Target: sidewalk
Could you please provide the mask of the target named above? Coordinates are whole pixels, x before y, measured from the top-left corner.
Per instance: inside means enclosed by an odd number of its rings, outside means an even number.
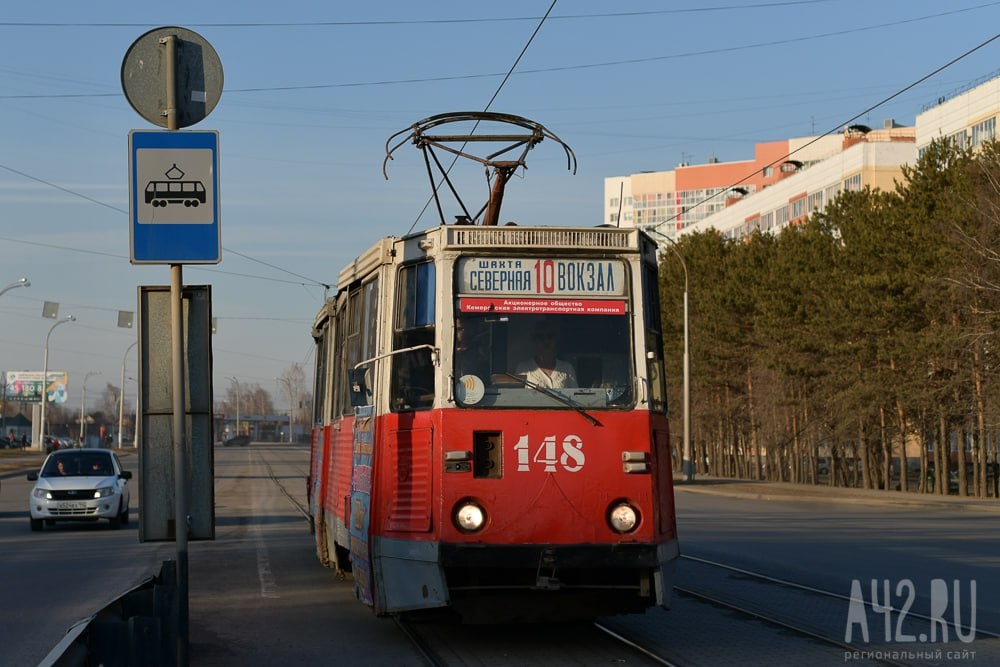
[[[747,497],[764,500],[792,500],[827,503],[832,502],[863,504],[875,503],[914,506],[960,508],[1000,513],[1000,500],[993,498],[960,497],[956,495],[944,496],[924,493],[874,490],[817,485],[731,479],[706,476],[699,476],[690,482],[674,477],[674,492],[692,492],[734,497]]]
[[[46,456],[45,453],[32,450],[6,450],[0,450],[0,478],[16,476],[16,473],[26,472],[34,468],[40,467]]]

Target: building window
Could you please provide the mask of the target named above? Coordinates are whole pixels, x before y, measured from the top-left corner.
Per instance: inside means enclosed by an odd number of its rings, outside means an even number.
[[[762,215],[760,221],[760,226],[762,230],[766,232],[771,230],[774,225],[774,211]]]
[[[996,118],[992,117],[975,125],[971,129],[971,146],[975,147],[994,138],[996,126]]]
[[[789,220],[789,211],[788,206],[784,206],[779,208],[774,212],[775,216],[775,222],[777,226],[781,226],[787,224]]]
[[[824,195],[823,191],[819,191],[808,194],[807,208],[811,212],[823,211],[824,207]]]
[[[841,190],[841,183],[837,183],[826,188],[825,193],[825,201],[828,203],[833,201],[837,196]]]
[[[790,215],[792,219],[797,219],[805,216],[806,212],[806,198],[800,198],[790,203]]]
[[[861,191],[861,175],[862,174],[858,173],[846,179],[843,184],[843,189],[847,191]]]
[[[763,169],[763,177],[767,178],[772,176],[773,174],[773,170],[771,166],[768,166]]]

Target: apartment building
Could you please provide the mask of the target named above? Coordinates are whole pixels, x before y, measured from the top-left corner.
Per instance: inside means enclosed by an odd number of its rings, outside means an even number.
[[[870,187],[891,190],[903,177],[902,166],[914,163],[919,155],[934,139],[947,137],[963,146],[975,146],[996,138],[997,118],[1000,114],[1000,78],[995,73],[948,97],[942,97],[917,115],[914,127],[902,127],[889,119],[877,130],[855,124],[840,134],[757,144],[754,160],[724,163],[712,161],[704,165],[680,165],[673,170],[605,178],[605,222],[650,228],[673,239],[684,233],[716,229],[728,238],[741,239],[756,230],[772,232],[805,219],[810,213],[823,210],[841,191]]]
[[[775,232],[788,225],[803,222],[812,212],[820,212],[843,190],[861,190],[867,186],[889,191],[903,178],[902,166],[916,160],[915,127],[898,127],[891,121],[886,121],[884,128],[878,131],[854,125],[839,136],[841,148],[836,154],[795,172],[751,197],[732,202],[722,210],[686,228],[684,232],[697,232],[713,228],[732,240],[743,238],[756,231]]]
[[[604,221],[609,224],[646,227],[653,226],[662,233],[675,236],[696,223],[722,211],[736,200],[761,191],[806,168],[837,154],[841,150],[842,138],[828,136],[797,138],[756,144],[754,158],[746,161],[722,162],[712,158],[706,164],[680,164],[675,170],[640,173],[604,179],[605,205]]]

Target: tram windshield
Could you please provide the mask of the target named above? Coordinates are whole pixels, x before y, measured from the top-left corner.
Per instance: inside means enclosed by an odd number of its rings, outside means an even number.
[[[460,407],[549,407],[582,408],[625,407],[632,404],[634,381],[631,334],[624,300],[585,309],[586,314],[465,312],[460,299],[455,317],[454,360],[455,398]]]

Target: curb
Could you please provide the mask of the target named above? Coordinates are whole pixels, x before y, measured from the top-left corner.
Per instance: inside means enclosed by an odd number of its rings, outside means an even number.
[[[928,494],[902,494],[898,492],[885,492],[837,487],[832,488],[803,485],[746,482],[720,483],[709,486],[674,481],[674,490],[730,497],[751,498],[762,500],[790,500],[823,503],[867,504],[876,503],[884,505],[913,506],[975,510],[1000,513],[1000,503],[997,499],[961,498],[957,496],[935,496]]]

